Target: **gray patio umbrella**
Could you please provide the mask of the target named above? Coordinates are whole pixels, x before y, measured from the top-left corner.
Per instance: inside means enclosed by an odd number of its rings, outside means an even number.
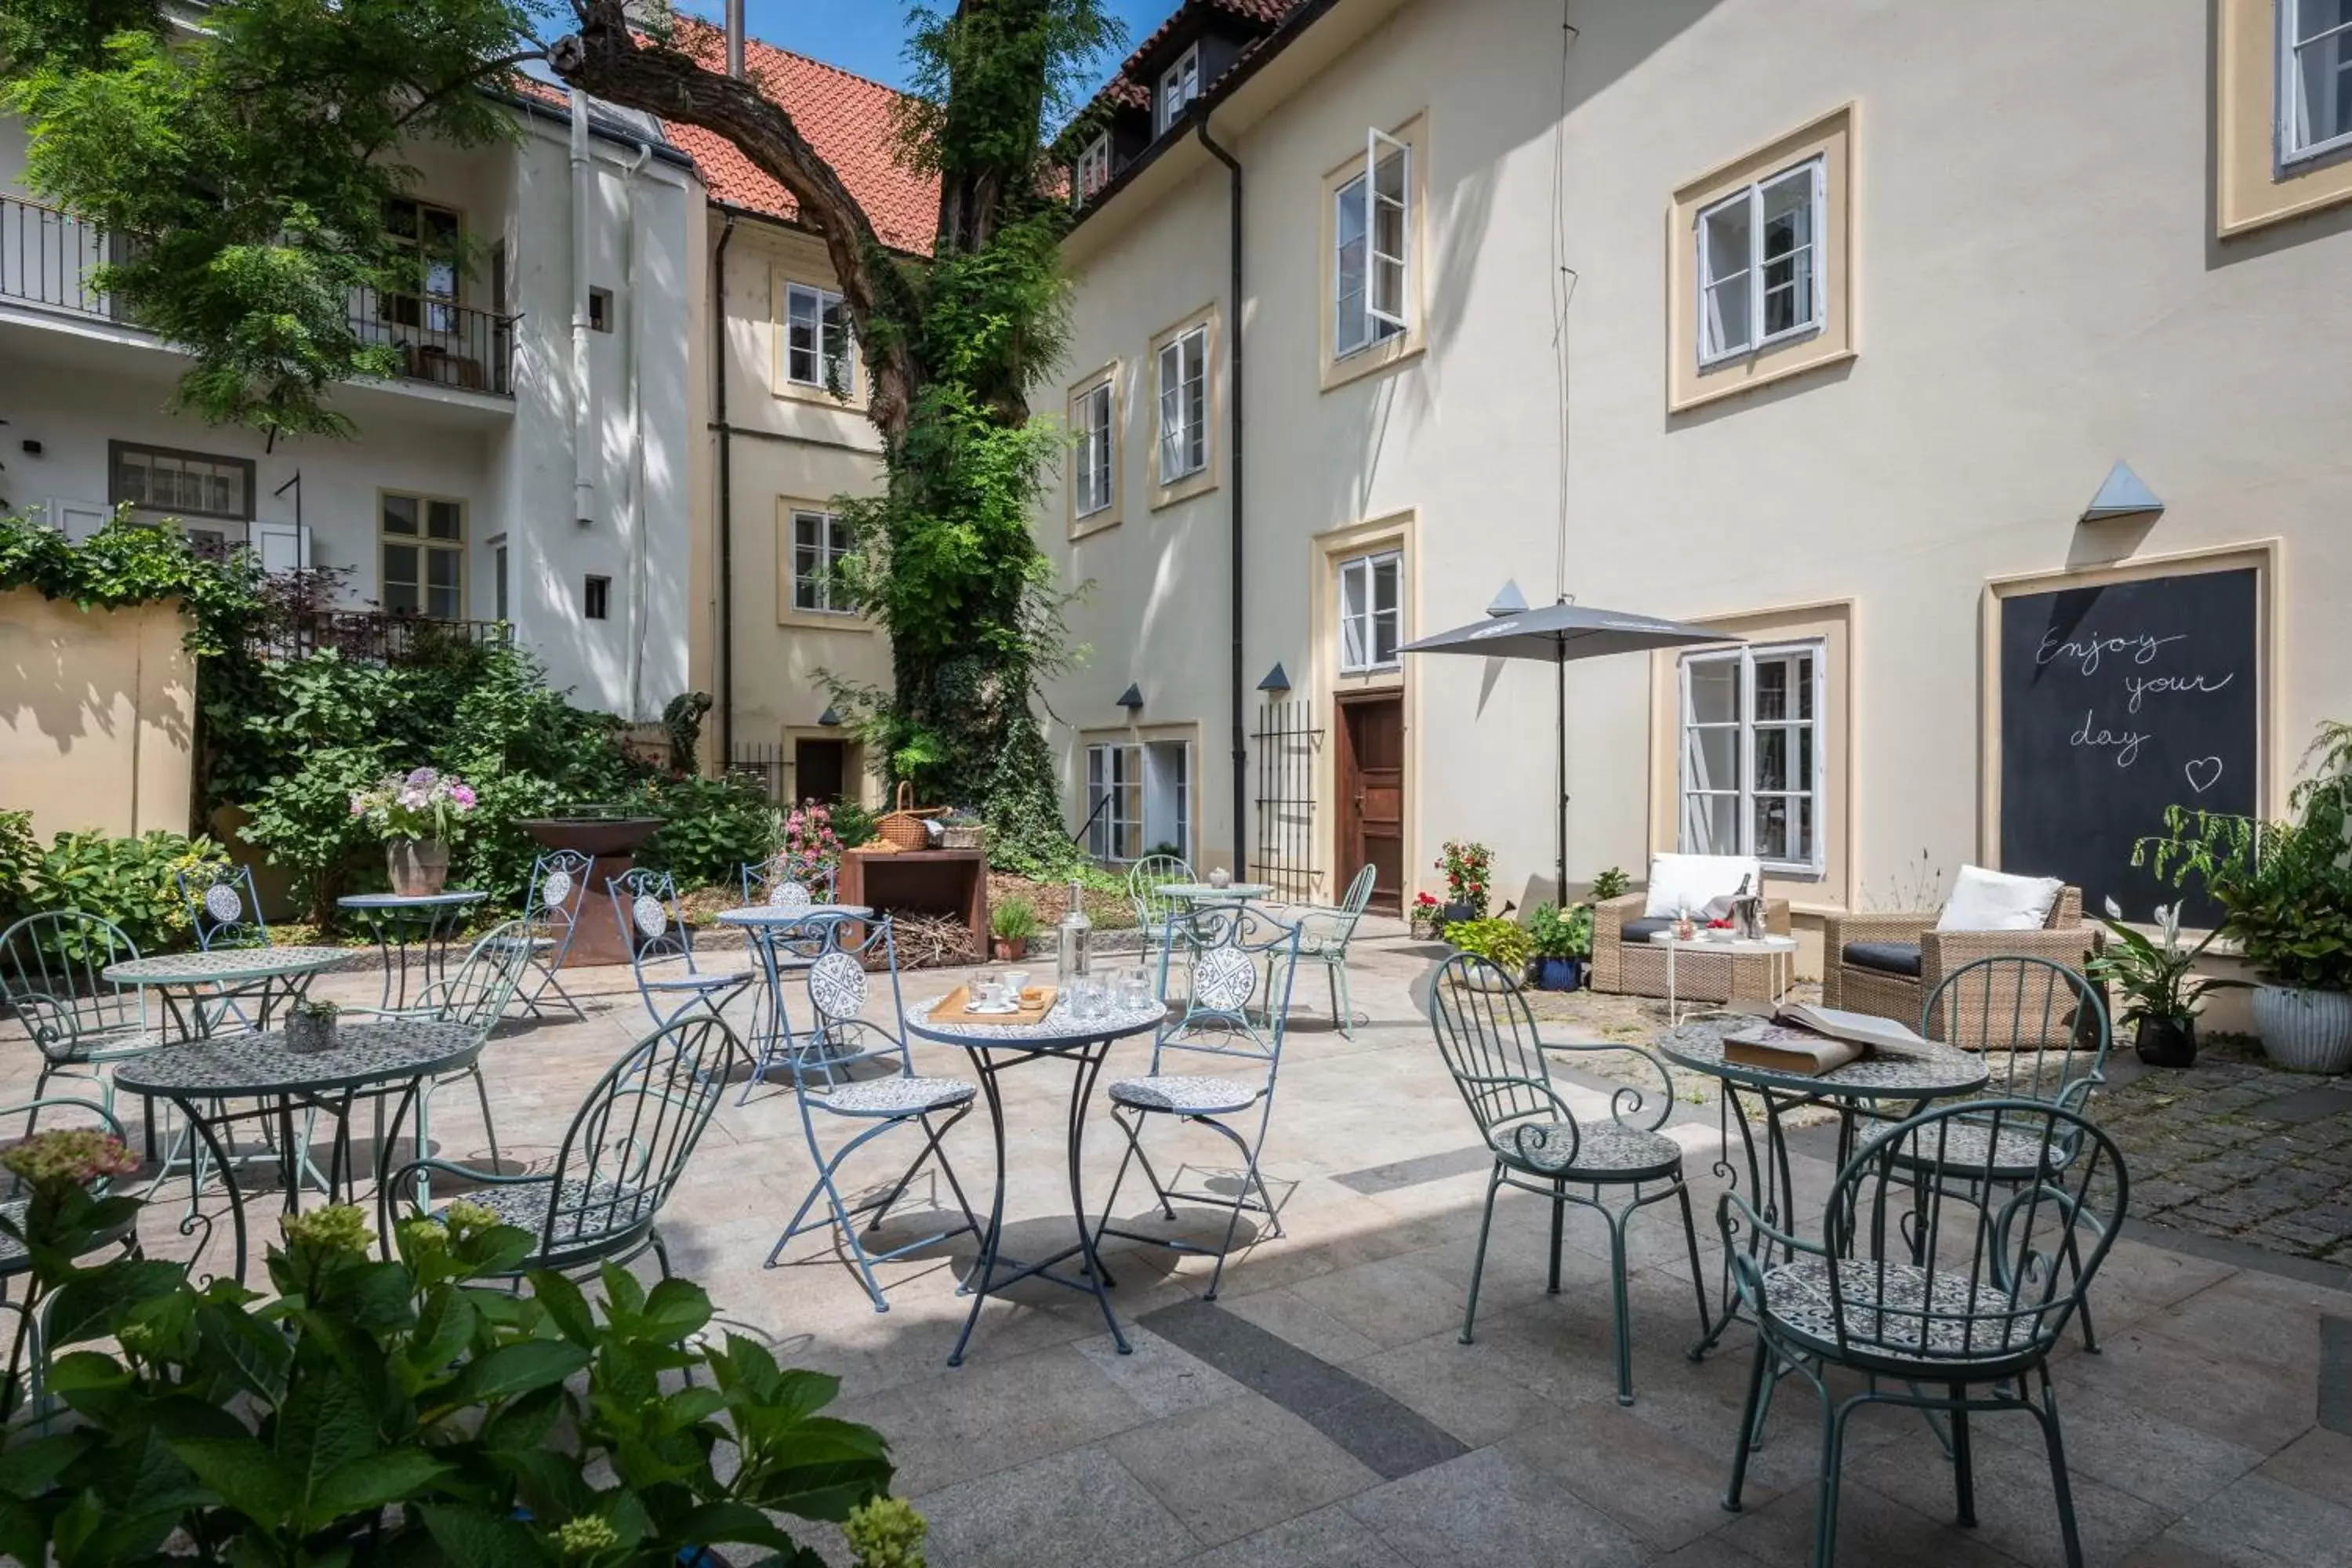
[[[1689,645],[1741,641],[1720,630],[1633,613],[1580,605],[1564,597],[1548,607],[1502,609],[1503,604],[1518,600],[1516,586],[1511,585],[1484,620],[1418,639],[1402,647],[1404,653],[1441,653],[1544,661],[1554,665],[1556,675],[1556,733],[1559,793],[1556,810],[1556,896],[1565,899],[1565,849],[1567,812],[1565,665],[1570,660]]]

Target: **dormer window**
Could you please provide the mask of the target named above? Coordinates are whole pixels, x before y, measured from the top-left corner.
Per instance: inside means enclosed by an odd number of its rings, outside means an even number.
[[[1181,118],[1187,108],[1201,94],[1199,46],[1195,44],[1188,48],[1161,77],[1157,99],[1156,134],[1163,134]]]
[[[1111,174],[1111,146],[1109,135],[1106,132],[1093,141],[1080,155],[1076,165],[1075,192],[1078,202],[1088,201],[1108,184]]]

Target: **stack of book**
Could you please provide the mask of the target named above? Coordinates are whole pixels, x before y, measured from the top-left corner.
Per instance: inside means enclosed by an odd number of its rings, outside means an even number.
[[[1931,1049],[1930,1043],[1897,1021],[1862,1013],[1807,1004],[1791,1004],[1781,1007],[1769,1018],[1725,1037],[1723,1052],[1726,1062],[1805,1076],[1822,1076],[1866,1058],[1920,1058]]]

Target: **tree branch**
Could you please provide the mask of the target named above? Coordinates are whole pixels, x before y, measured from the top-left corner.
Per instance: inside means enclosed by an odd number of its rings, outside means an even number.
[[[460,78],[441,84],[428,90],[421,90],[418,100],[394,120],[393,129],[399,129],[443,98],[456,91],[472,87],[494,72],[503,72],[529,60],[547,58],[547,50],[533,48],[484,62]]]
[[[640,42],[630,29],[623,0],[574,0],[583,22],[579,34],[556,41],[548,53],[551,67],[563,82],[613,103],[708,129],[724,137],[795,197],[802,218],[822,237],[870,372],[869,419],[894,447],[905,434],[919,373],[911,355],[913,290],[889,260],[867,215],[836,173],[801,134],[790,114],[768,99],[754,83],[709,69],[679,50]],[[876,334],[868,325],[885,292],[900,331]]]

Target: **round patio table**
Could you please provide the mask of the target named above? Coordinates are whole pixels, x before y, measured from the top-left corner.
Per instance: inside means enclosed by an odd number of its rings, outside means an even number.
[[[783,1007],[782,975],[787,971],[803,971],[814,961],[815,952],[793,952],[791,933],[801,927],[821,927],[828,921],[868,920],[874,912],[868,906],[827,902],[791,907],[760,904],[722,910],[714,917],[716,922],[742,930],[760,967],[764,1000],[757,999],[749,1043],[754,1057],[753,1069],[737,1103],[746,1103],[752,1090],[779,1062],[823,1068],[851,1050],[829,1028],[797,1051],[792,1047],[788,1015]],[[821,943],[824,932],[817,929],[796,939],[806,943]]]
[[[317,974],[339,966],[353,956],[349,949],[320,946],[289,946],[214,950],[156,955],[115,963],[103,971],[100,977],[110,984],[138,986],[156,992],[172,1021],[172,1033],[184,1041],[208,1037],[232,1001],[253,1000],[252,1024],[265,1029],[278,1005],[300,998]]]
[[[336,1123],[327,1173],[328,1202],[339,1202],[352,1185],[349,1119],[352,1103],[360,1097],[398,1092],[403,1096],[390,1130],[375,1150],[379,1187],[405,1118],[425,1082],[470,1065],[483,1048],[480,1036],[464,1026],[413,1020],[385,1020],[341,1025],[332,1048],[306,1055],[289,1051],[281,1030],[267,1030],[185,1042],[126,1061],[115,1071],[117,1089],[175,1102],[205,1147],[228,1194],[236,1249],[236,1279],[244,1283],[247,1271],[247,1229],[236,1162],[222,1134],[240,1121],[275,1121],[276,1152],[287,1214],[296,1213],[308,1152],[295,1138],[296,1110],[324,1111]],[[204,1169],[190,1160],[190,1209],[180,1228],[190,1235],[201,1220],[195,1205]]]
[[[1081,1166],[1086,1110],[1109,1047],[1117,1040],[1155,1029],[1165,1020],[1165,1005],[1157,1000],[1143,1007],[1113,1006],[1097,1017],[1079,1019],[1066,994],[1037,1023],[990,1026],[963,1021],[935,1023],[929,1017],[938,1002],[907,1016],[908,1030],[922,1038],[957,1046],[970,1057],[987,1103],[994,1148],[996,1176],[989,1219],[976,1263],[964,1283],[973,1300],[948,1364],[959,1367],[986,1298],[1032,1276],[1094,1296],[1121,1355],[1131,1350],[1108,1298],[1083,1192]],[[1000,1257],[1007,1173],[1005,1129],[999,1074],[1022,1065],[1041,1060],[1066,1060],[1075,1068],[1066,1129],[1066,1156],[1076,1243],[1034,1261]],[[1083,1258],[1082,1274],[1075,1277],[1055,1268],[1075,1257]]]
[[[1867,1111],[1893,1121],[1915,1115],[1934,1101],[1973,1094],[1987,1082],[1990,1074],[1981,1056],[1938,1042],[1923,1040],[1902,1054],[1870,1055],[1824,1074],[1808,1075],[1725,1060],[1726,1037],[1759,1023],[1754,1017],[1735,1016],[1695,1020],[1667,1033],[1657,1045],[1669,1062],[1720,1080],[1719,1129],[1724,1149],[1713,1169],[1738,1190],[1743,1166],[1757,1211],[1768,1223],[1794,1234],[1798,1212],[1784,1119],[1793,1110],[1816,1105],[1835,1110],[1839,1120],[1836,1163],[1842,1169],[1854,1149],[1857,1120]],[[1696,1361],[1713,1347],[1737,1313],[1737,1296],[1730,1282],[1731,1260],[1727,1249],[1724,1258],[1720,1312],[1689,1352]],[[1756,1235],[1746,1243],[1763,1269],[1785,1261]],[[1733,1163],[1735,1116],[1740,1163]]]
[[[337,906],[356,915],[378,947],[383,963],[380,1006],[389,1012],[408,1006],[409,952],[413,943],[419,951],[418,969],[421,981],[428,986],[445,975],[448,941],[460,929],[472,908],[488,899],[486,891],[452,890],[432,895],[364,894],[338,898]]]

